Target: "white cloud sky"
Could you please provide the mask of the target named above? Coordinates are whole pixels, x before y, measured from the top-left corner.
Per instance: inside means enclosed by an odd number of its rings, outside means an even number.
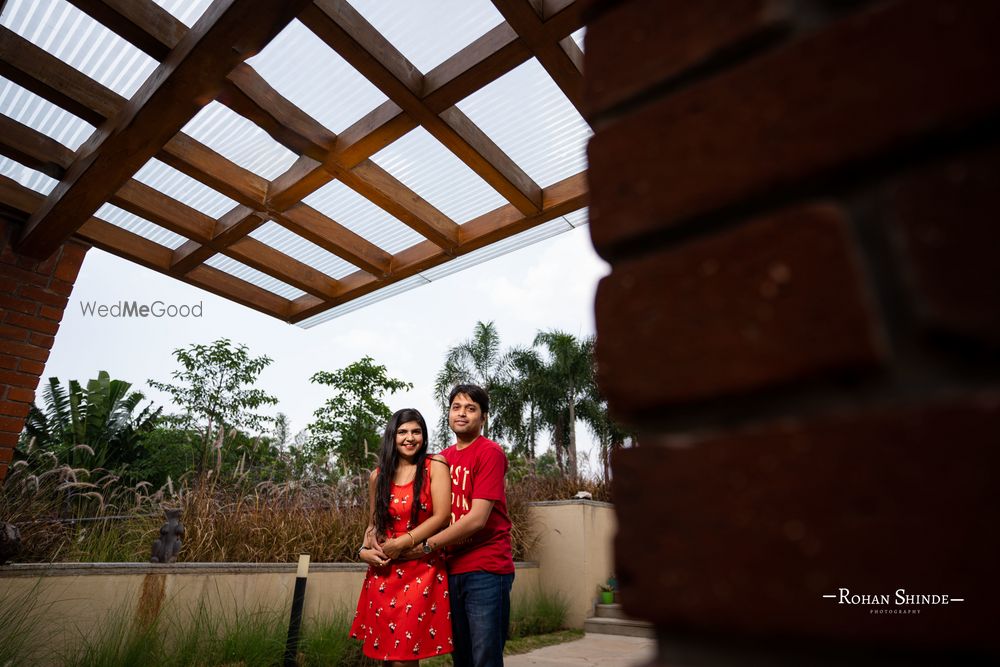
[[[169,403],[167,397],[147,387],[148,378],[166,381],[177,367],[172,350],[225,337],[248,346],[253,355],[266,355],[275,360],[260,377],[259,385],[280,400],[275,410],[288,414],[294,432],[303,429],[326,398],[325,388],[307,382],[314,371],[338,369],[367,355],[386,366],[390,374],[413,383],[415,389],[388,397],[390,408],[416,407],[432,425],[439,415],[433,401],[433,383],[448,348],[471,336],[476,321],[495,321],[504,345],[529,345],[538,329],[560,329],[581,337],[594,334],[593,297],[598,279],[607,273],[607,266],[593,251],[586,225],[374,304],[306,330],[283,322],[93,248],[84,262],[43,375],[43,383],[51,376],[84,381],[107,369],[112,377],[128,380],[158,404]],[[81,303],[93,301],[109,305],[120,300],[185,304],[204,302],[202,319],[103,318],[82,315]],[[581,450],[590,451],[591,438],[583,427],[578,432]]]

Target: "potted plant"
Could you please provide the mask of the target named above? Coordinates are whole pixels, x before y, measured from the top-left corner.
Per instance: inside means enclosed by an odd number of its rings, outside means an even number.
[[[608,584],[600,584],[600,592],[601,604],[612,604],[614,601],[614,596],[615,590]]]

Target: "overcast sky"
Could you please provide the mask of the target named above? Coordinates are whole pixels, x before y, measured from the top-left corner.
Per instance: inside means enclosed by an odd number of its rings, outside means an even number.
[[[286,323],[94,248],[88,251],[43,375],[84,381],[102,371],[131,382],[157,404],[169,404],[168,398],[147,386],[148,379],[167,381],[177,365],[171,351],[195,343],[208,343],[222,336],[247,345],[253,356],[267,355],[275,361],[260,376],[259,386],[278,398],[277,410],[289,416],[293,434],[304,428],[329,394],[307,380],[315,371],[339,369],[369,354],[392,375],[414,384],[413,390],[387,398],[390,408],[414,407],[422,411],[432,426],[439,415],[433,400],[433,383],[448,348],[471,336],[476,321],[495,321],[504,345],[529,345],[538,329],[558,329],[583,337],[594,333],[593,298],[598,280],[607,273],[607,265],[594,253],[586,225],[366,307],[306,330]],[[202,319],[103,318],[83,315],[81,303],[113,304],[121,300],[181,304],[203,303]],[[589,452],[592,439],[581,424],[580,448]]]

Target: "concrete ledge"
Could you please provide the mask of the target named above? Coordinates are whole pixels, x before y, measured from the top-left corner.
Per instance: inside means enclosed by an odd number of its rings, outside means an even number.
[[[610,508],[614,507],[613,503],[583,499],[569,499],[567,500],[541,501],[535,501],[527,503],[530,507],[548,507],[553,506],[580,505],[596,507]]]
[[[164,564],[142,563],[119,563],[29,563],[0,566],[0,578],[105,575],[187,574],[191,575],[214,574],[248,574],[293,573],[297,570],[297,563],[184,563]],[[361,563],[310,563],[309,574],[336,572],[366,572],[368,566]],[[515,562],[515,569],[538,568],[538,563],[534,561]]]

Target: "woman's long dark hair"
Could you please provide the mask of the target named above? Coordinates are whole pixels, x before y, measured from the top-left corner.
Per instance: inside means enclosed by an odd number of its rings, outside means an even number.
[[[395,441],[397,431],[401,425],[410,422],[417,422],[422,430],[423,446],[417,451],[415,459],[416,468],[413,484],[413,499],[410,522],[411,526],[417,525],[420,508],[420,500],[424,479],[424,464],[427,454],[428,440],[429,436],[425,420],[419,411],[407,408],[398,411],[390,418],[383,435],[379,460],[379,471],[376,482],[375,507],[375,526],[378,536],[387,536],[388,530],[392,523],[390,512],[390,494],[399,459]]]

